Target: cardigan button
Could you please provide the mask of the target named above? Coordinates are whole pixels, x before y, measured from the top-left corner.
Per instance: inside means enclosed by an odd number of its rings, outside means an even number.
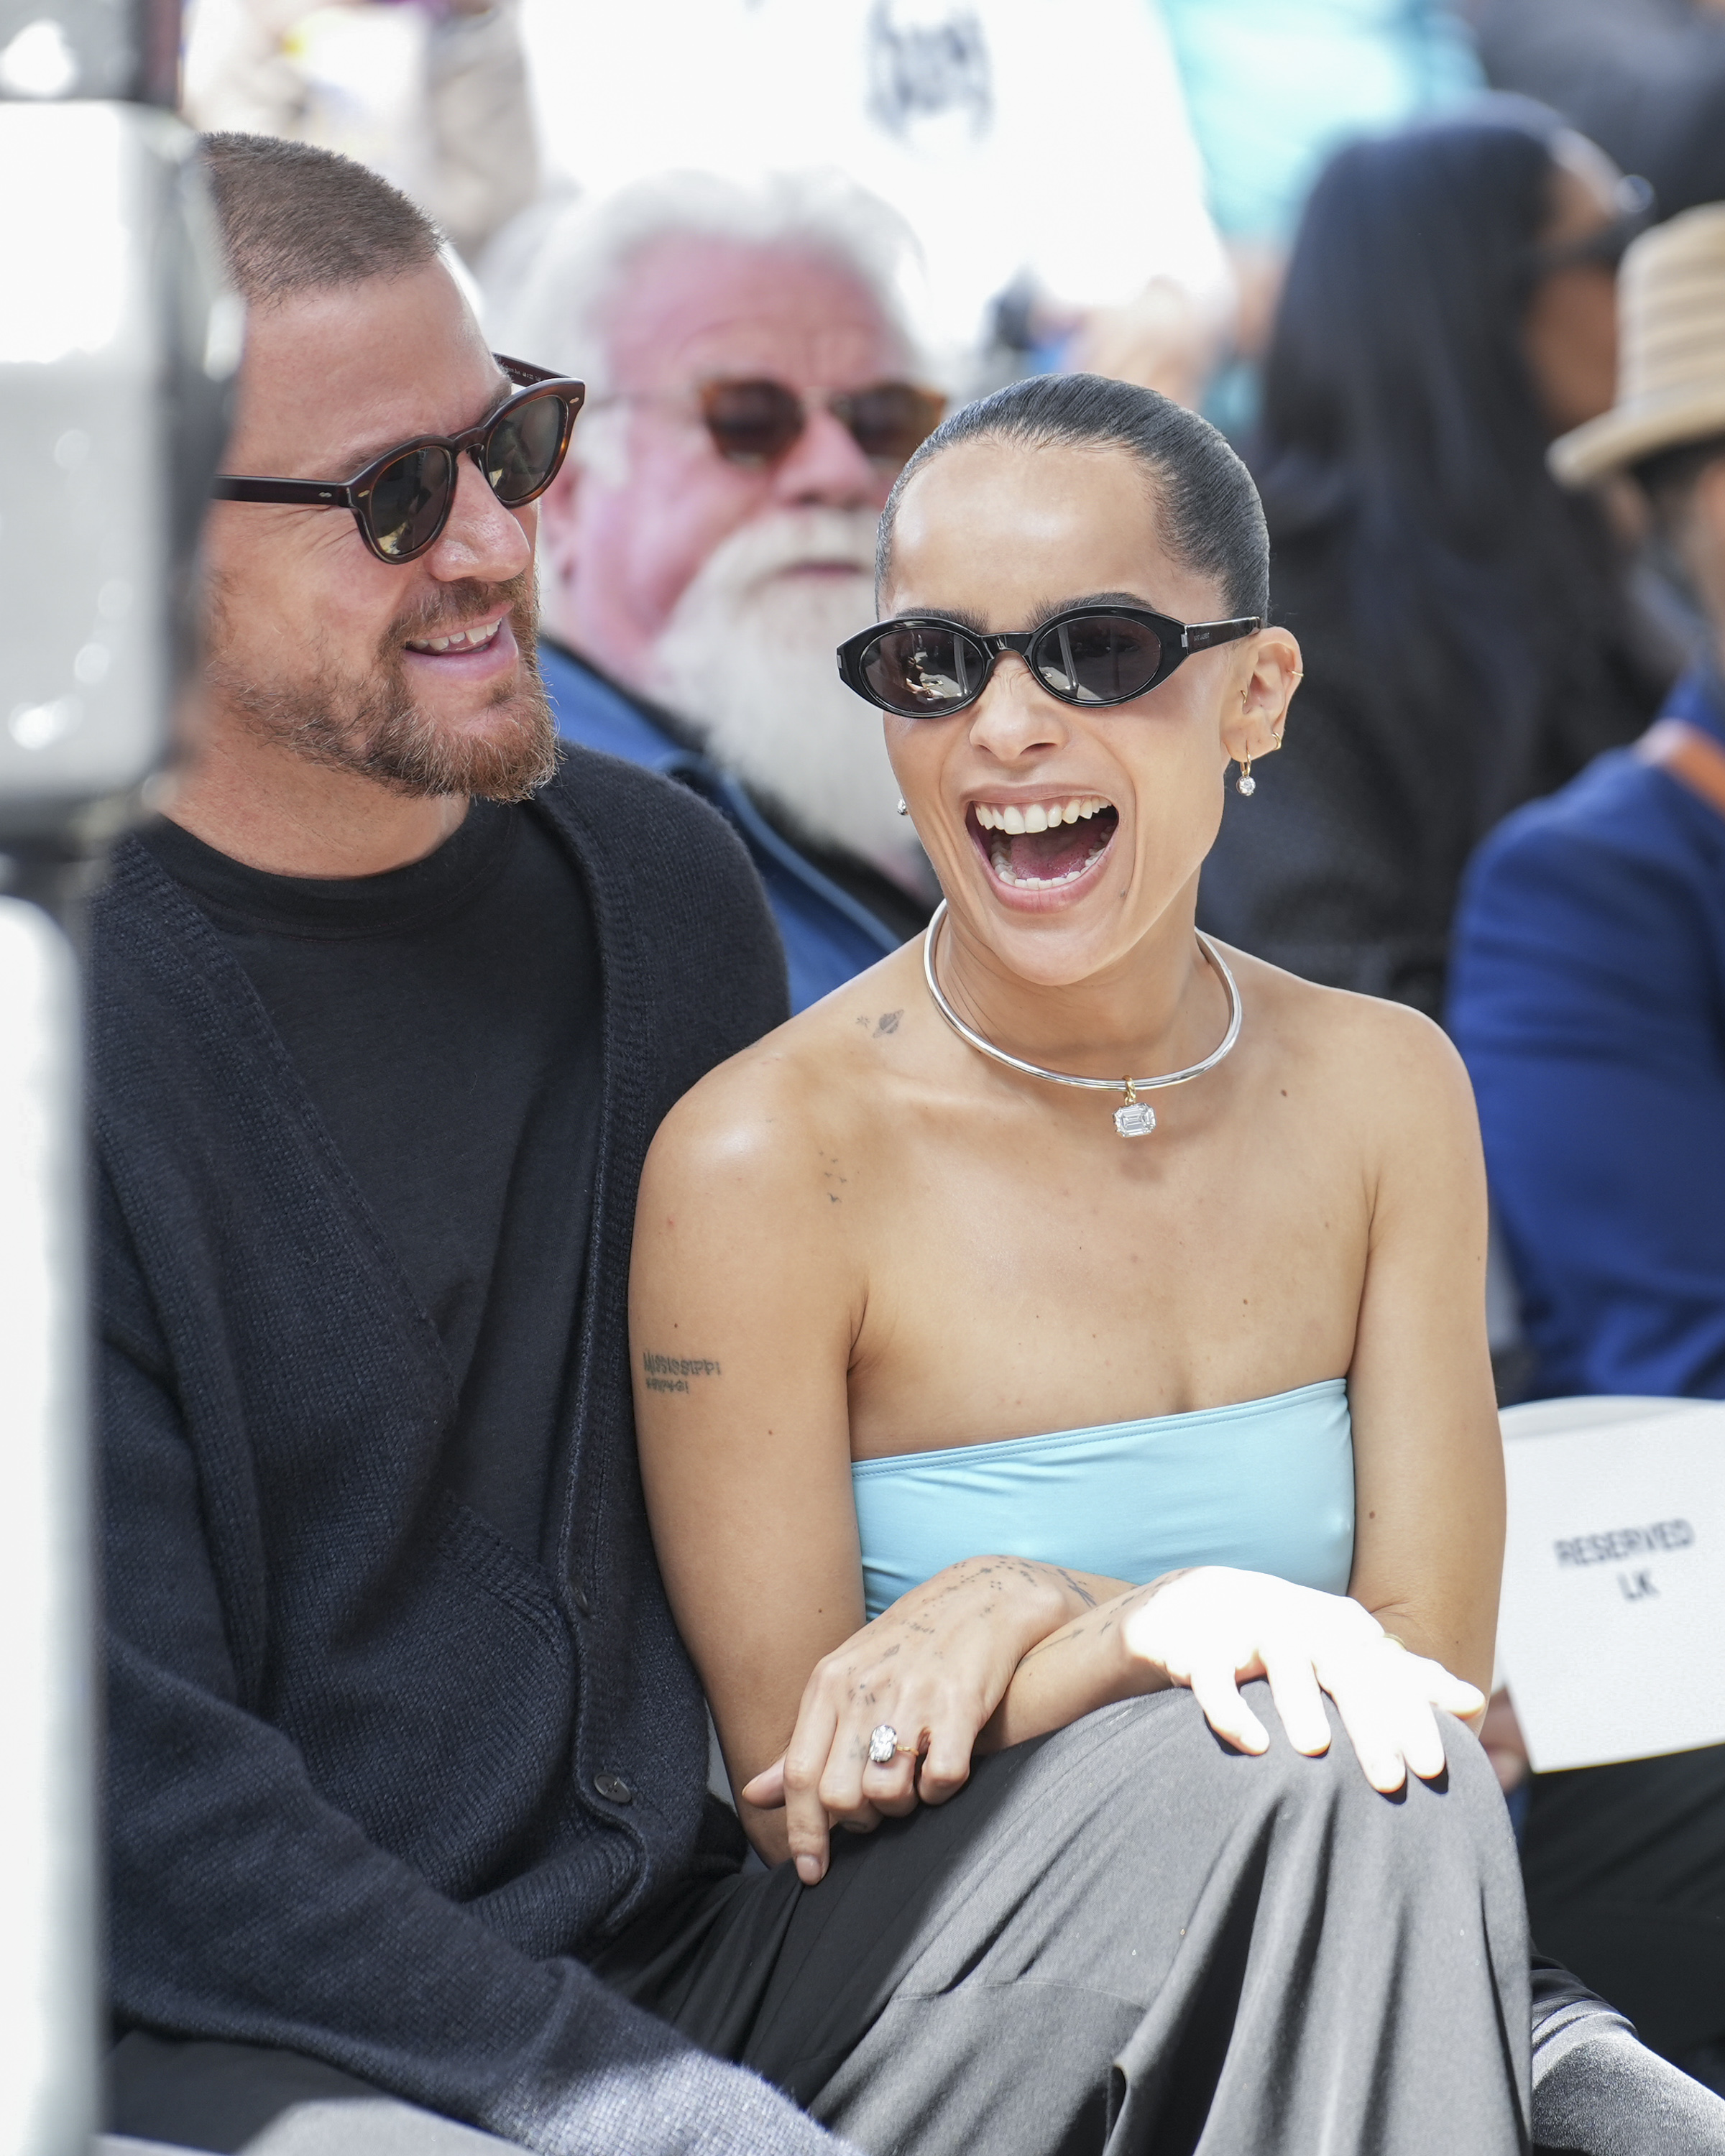
[[[619,1776],[601,1773],[594,1777],[594,1788],[602,1797],[619,1805],[628,1805],[633,1802],[634,1794],[629,1784]]]

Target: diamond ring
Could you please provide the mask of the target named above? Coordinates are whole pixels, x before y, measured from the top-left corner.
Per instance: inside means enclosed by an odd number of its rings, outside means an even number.
[[[898,1733],[895,1727],[884,1722],[874,1728],[870,1736],[868,1756],[871,1763],[879,1765],[890,1764],[898,1748]]]

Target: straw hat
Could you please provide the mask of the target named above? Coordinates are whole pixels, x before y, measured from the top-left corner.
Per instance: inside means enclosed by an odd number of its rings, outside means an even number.
[[[1664,449],[1725,433],[1725,203],[1691,209],[1641,236],[1626,252],[1619,277],[1620,357],[1617,401],[1609,411],[1553,441],[1548,454],[1550,468],[1562,483],[1577,489]]]

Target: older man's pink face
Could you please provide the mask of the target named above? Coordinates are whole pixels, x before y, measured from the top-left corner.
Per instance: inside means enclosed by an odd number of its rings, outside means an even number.
[[[773,378],[799,392],[851,390],[906,374],[909,359],[870,294],[839,266],[805,254],[678,236],[653,244],[632,264],[609,321],[611,394],[626,400],[624,411],[591,418],[623,429],[623,454],[568,467],[541,506],[547,625],[626,685],[650,689],[653,647],[691,581],[716,547],[751,522],[799,508],[879,511],[896,474],[865,457],[849,432],[817,400],[801,436],[778,463],[757,468],[726,462],[709,439],[695,401],[700,385],[716,378]],[[818,559],[787,572],[816,581],[825,572]]]

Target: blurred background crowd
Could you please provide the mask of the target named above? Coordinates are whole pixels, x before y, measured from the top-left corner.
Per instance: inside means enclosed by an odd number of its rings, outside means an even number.
[[[1716,0],[193,0],[182,80],[193,124],[304,137],[360,158],[417,198],[450,235],[495,346],[589,384],[574,454],[542,509],[542,667],[564,734],[665,771],[706,795],[743,835],[768,886],[801,1006],[918,931],[937,896],[869,718],[834,675],[834,645],[873,619],[874,524],[896,472],[947,405],[1030,372],[1083,368],[1147,383],[1203,410],[1232,438],[1257,478],[1272,529],[1275,611],[1300,637],[1307,671],[1286,742],[1250,800],[1231,791],[1199,901],[1207,928],[1316,981],[1404,1000],[1450,1028],[1479,1092],[1497,1217],[1492,1320],[1504,1397],[1600,1392],[1725,1399],[1725,62]],[[1536,1934],[1693,2071],[1725,2088],[1725,1753],[1533,1778],[1522,1843]],[[1521,1782],[1512,1720],[1498,1715],[1501,1773]]]

